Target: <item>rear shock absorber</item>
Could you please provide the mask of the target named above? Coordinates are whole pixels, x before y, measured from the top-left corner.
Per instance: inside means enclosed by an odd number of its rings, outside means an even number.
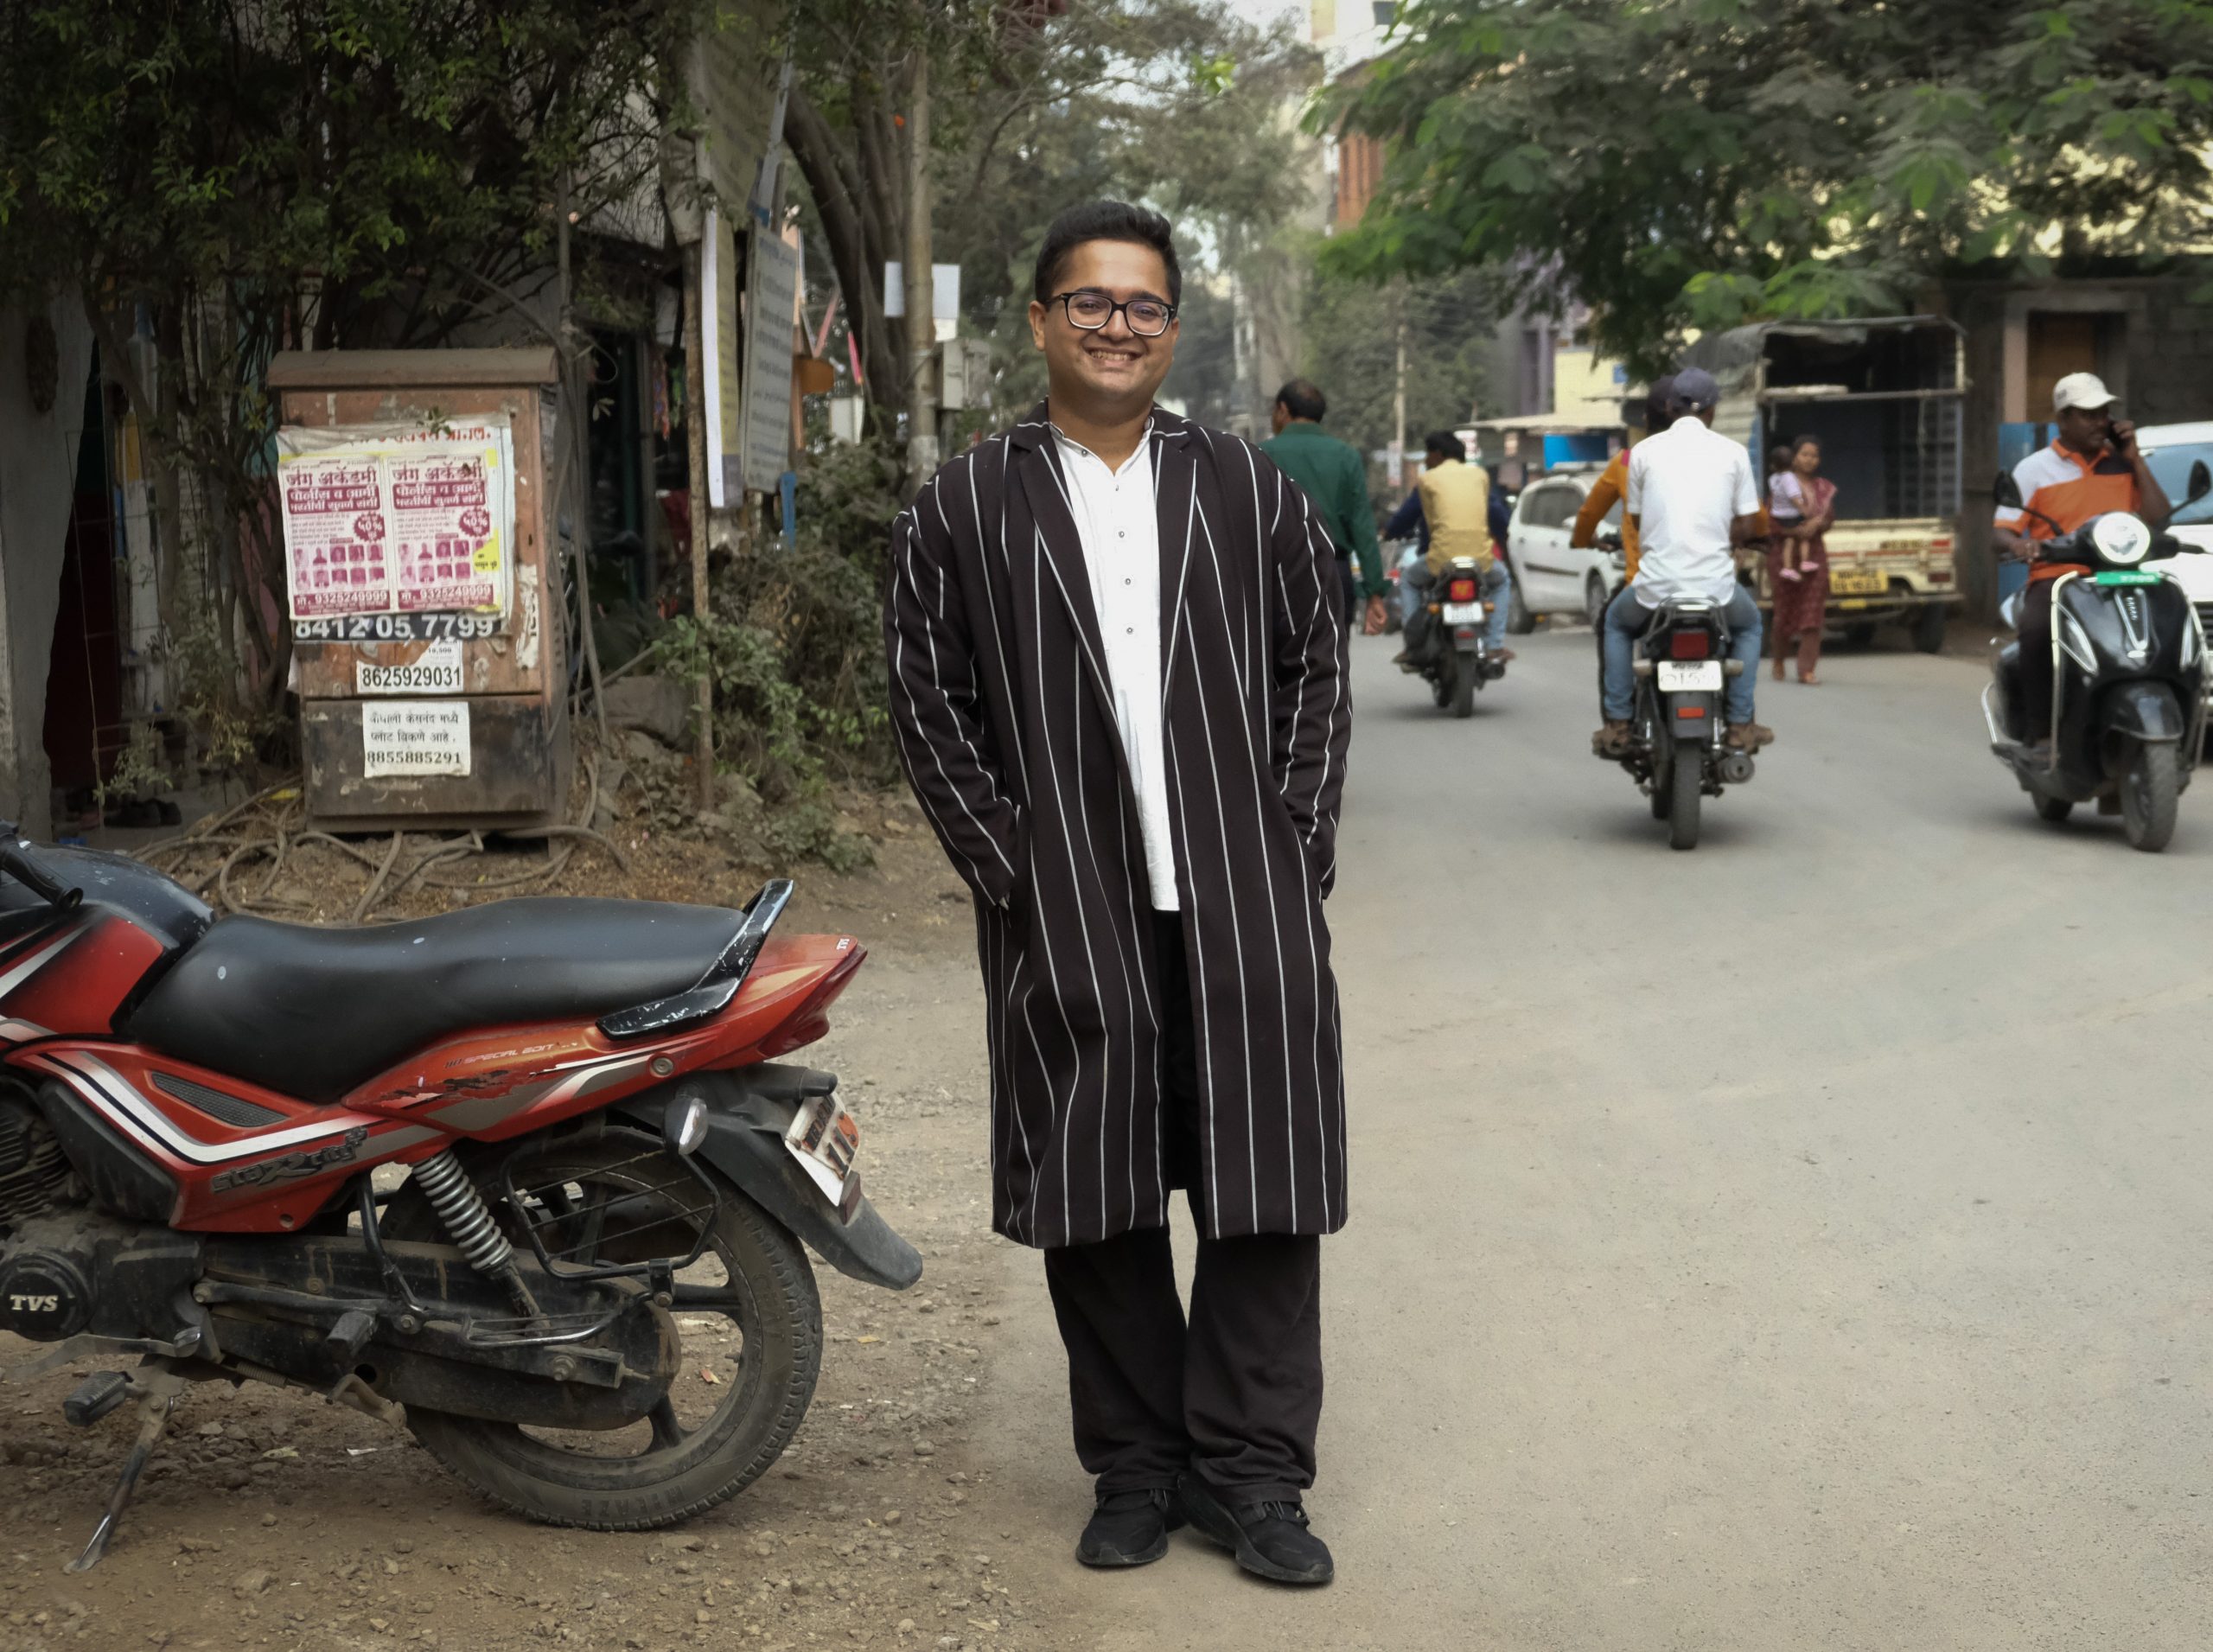
[[[482,1275],[502,1282],[525,1316],[535,1317],[540,1311],[516,1264],[512,1246],[498,1228],[486,1202],[450,1148],[413,1166],[412,1175],[421,1184],[435,1211],[469,1264]]]

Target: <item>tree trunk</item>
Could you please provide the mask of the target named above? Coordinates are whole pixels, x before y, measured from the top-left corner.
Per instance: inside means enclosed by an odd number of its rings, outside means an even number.
[[[907,227],[903,286],[909,357],[908,373],[909,413],[907,456],[909,487],[919,488],[934,474],[939,462],[934,366],[934,265],[929,163],[929,60],[926,46],[916,47],[907,118]]]
[[[904,379],[883,310],[880,247],[870,230],[867,207],[851,186],[851,172],[834,131],[799,87],[794,86],[788,107],[786,138],[806,175],[823,222],[851,328],[858,343],[868,395],[888,427],[906,407]]]

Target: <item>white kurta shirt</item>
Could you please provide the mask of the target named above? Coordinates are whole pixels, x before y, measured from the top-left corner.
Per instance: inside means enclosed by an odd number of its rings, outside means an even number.
[[[1644,606],[1655,609],[1670,597],[1685,596],[1728,602],[1738,589],[1731,534],[1733,520],[1760,508],[1748,448],[1713,431],[1699,418],[1686,414],[1664,431],[1637,443],[1629,452],[1624,506],[1636,518],[1641,552],[1638,572],[1632,588]]]
[[[1135,451],[1119,470],[1055,428],[1054,435],[1079,533],[1103,642],[1116,719],[1138,804],[1153,908],[1163,912],[1180,909],[1166,788],[1162,706],[1159,549],[1149,424]]]

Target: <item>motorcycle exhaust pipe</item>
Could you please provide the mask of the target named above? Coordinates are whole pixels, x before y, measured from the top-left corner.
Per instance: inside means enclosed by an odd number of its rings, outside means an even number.
[[[1724,755],[1719,764],[1719,774],[1725,783],[1740,784],[1751,781],[1754,773],[1754,761],[1750,754],[1739,751],[1732,751]]]

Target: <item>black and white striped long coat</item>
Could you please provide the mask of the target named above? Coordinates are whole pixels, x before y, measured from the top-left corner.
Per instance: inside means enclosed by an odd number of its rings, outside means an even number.
[[[1102,642],[1065,478],[1042,404],[1024,422],[945,464],[896,522],[885,620],[893,722],[908,776],[953,862],[973,890],[987,1005],[995,1230],[1030,1246],[1059,1247],[1165,1225],[1161,1062],[1152,917],[1138,807],[1113,715]],[[1341,1030],[1322,902],[1329,890],[1351,720],[1336,554],[1304,494],[1251,444],[1157,410],[1150,436],[1159,530],[1165,769],[1202,1094],[1200,1175],[1213,1235],[1330,1233],[1347,1215]]]

